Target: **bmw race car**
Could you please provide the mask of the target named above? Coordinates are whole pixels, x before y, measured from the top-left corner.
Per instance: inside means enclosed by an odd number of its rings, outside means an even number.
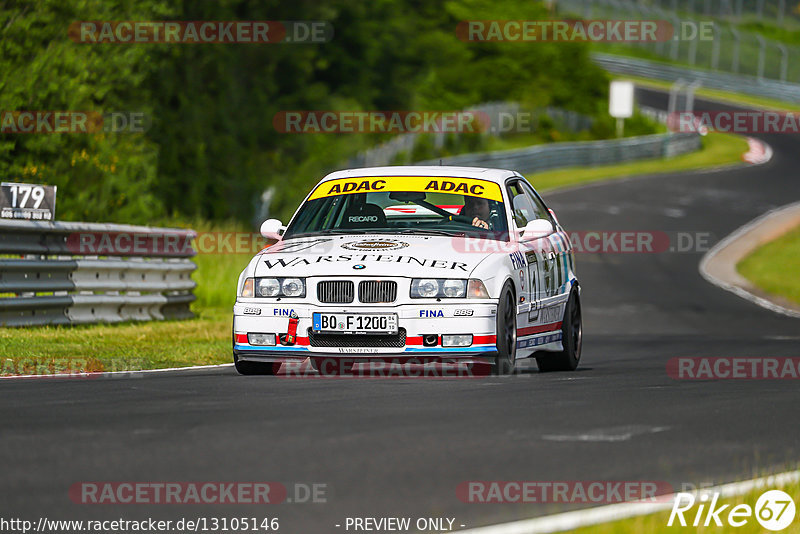
[[[262,223],[261,235],[276,242],[255,255],[239,277],[233,322],[233,360],[241,374],[273,374],[285,362],[348,361],[350,366],[363,362],[434,362],[490,365],[496,374],[513,373],[518,359],[534,357],[541,371],[574,370],[580,361],[582,338],[580,291],[570,241],[553,213],[523,176],[508,170],[458,167],[395,166],[347,170],[329,174],[310,192],[287,226],[273,218]]]

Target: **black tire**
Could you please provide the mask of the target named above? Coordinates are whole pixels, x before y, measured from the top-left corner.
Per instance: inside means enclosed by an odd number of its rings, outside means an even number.
[[[516,367],[516,346],[517,342],[516,305],[516,298],[510,281],[503,286],[498,304],[496,320],[496,340],[497,354],[492,370],[493,374],[500,375],[514,374]]]
[[[274,375],[281,365],[280,363],[267,363],[247,361],[241,361],[234,353],[233,357],[234,365],[238,373],[242,375]]]
[[[572,289],[565,311],[565,315],[562,324],[562,338],[563,352],[543,353],[535,358],[540,372],[565,371],[574,371],[578,366],[580,361],[582,345],[582,320],[580,299],[577,289]]]

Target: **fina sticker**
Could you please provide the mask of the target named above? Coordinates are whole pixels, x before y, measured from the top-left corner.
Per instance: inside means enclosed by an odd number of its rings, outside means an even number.
[[[347,178],[326,181],[318,185],[309,197],[311,200],[345,194],[350,194],[376,192],[404,192],[409,191],[431,193],[447,193],[467,195],[502,202],[502,195],[498,183],[480,179],[451,177],[397,176],[388,177],[369,177]]]

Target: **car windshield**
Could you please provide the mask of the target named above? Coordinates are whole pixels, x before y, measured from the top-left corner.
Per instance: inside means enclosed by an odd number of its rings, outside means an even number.
[[[497,183],[472,179],[425,177],[370,177],[328,181],[321,184],[314,190],[284,234],[283,238],[342,233],[409,233],[462,236],[467,235],[507,241],[507,227],[504,207]]]

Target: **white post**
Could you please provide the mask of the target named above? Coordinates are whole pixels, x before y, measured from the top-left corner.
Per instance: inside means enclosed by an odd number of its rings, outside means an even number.
[[[672,114],[676,112],[678,94],[685,85],[685,81],[681,78],[674,83],[670,89],[668,109],[668,116],[672,116]]]
[[[698,88],[702,86],[702,82],[699,80],[694,80],[687,88],[686,107],[685,111],[692,112],[694,111],[694,105],[695,93]]]

